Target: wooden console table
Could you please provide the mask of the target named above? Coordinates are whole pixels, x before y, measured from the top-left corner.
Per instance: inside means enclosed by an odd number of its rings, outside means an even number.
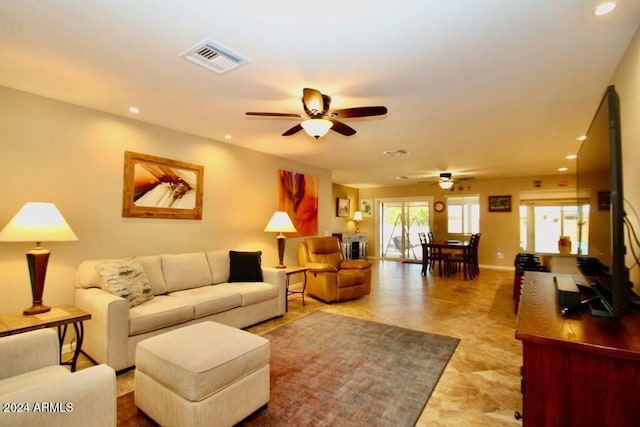
[[[552,273],[525,272],[515,335],[523,344],[523,377],[522,381],[523,403],[523,426],[627,426],[636,425],[640,419],[640,406],[637,401],[640,394],[640,316],[636,313],[629,314],[620,319],[614,319],[593,317],[588,310],[565,318],[561,316]]]
[[[0,337],[9,336],[44,328],[57,327],[60,350],[62,354],[62,347],[67,330],[69,324],[73,325],[76,336],[76,345],[72,359],[68,361],[63,361],[60,357],[60,364],[70,366],[72,373],[76,371],[78,357],[80,353],[84,335],[84,327],[83,322],[91,318],[90,314],[78,308],[70,305],[51,306],[51,311],[35,315],[11,314],[0,315]]]

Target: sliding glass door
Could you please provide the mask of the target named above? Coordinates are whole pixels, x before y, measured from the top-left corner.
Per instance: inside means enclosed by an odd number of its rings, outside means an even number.
[[[418,235],[421,232],[426,233],[432,228],[431,209],[433,198],[395,199],[379,199],[379,227],[378,231],[379,253],[381,258],[420,262],[422,258],[422,249]]]

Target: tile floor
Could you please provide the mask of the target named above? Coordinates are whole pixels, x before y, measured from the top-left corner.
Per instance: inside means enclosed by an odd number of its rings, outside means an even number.
[[[464,281],[461,277],[443,278],[431,273],[424,277],[420,275],[421,265],[388,261],[374,261],[371,295],[360,299],[328,305],[306,296],[304,307],[299,294],[289,298],[289,310],[284,316],[249,328],[251,332],[262,334],[315,310],[320,310],[460,338],[460,343],[418,421],[417,426],[517,426],[522,424],[514,419],[514,413],[521,410],[520,378],[521,344],[514,338],[516,317],[514,313],[512,295],[513,272],[485,269],[472,281]],[[118,395],[133,390],[133,370],[118,376]],[[91,364],[85,357],[80,363],[80,367]]]

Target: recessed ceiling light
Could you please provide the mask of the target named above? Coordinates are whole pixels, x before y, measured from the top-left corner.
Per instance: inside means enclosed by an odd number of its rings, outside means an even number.
[[[137,107],[133,106],[129,108],[129,112],[134,113],[132,114],[136,114],[140,113],[140,109]]]
[[[559,173],[560,172],[564,172],[568,171],[568,168],[566,167],[562,167],[558,168]]]
[[[407,155],[409,154],[409,152],[403,149],[393,149],[391,150],[387,150],[382,153],[386,155],[388,156],[405,155]]]
[[[232,135],[231,134],[227,134],[223,137],[228,140],[232,139]]]
[[[615,9],[617,4],[613,1],[607,1],[597,6],[595,10],[594,11],[594,15],[599,16],[601,16],[609,13]]]
[[[570,160],[576,159],[577,157],[577,155],[575,154],[572,154],[565,156],[565,159]]]
[[[582,136],[576,138],[577,140],[582,141],[586,140],[587,136],[586,135],[582,135]]]

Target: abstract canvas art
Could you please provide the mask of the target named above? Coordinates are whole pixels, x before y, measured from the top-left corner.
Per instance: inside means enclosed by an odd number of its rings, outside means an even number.
[[[318,234],[318,190],[317,177],[283,170],[278,170],[278,210],[287,212],[292,220],[298,233],[285,233],[290,236],[314,236]]]

